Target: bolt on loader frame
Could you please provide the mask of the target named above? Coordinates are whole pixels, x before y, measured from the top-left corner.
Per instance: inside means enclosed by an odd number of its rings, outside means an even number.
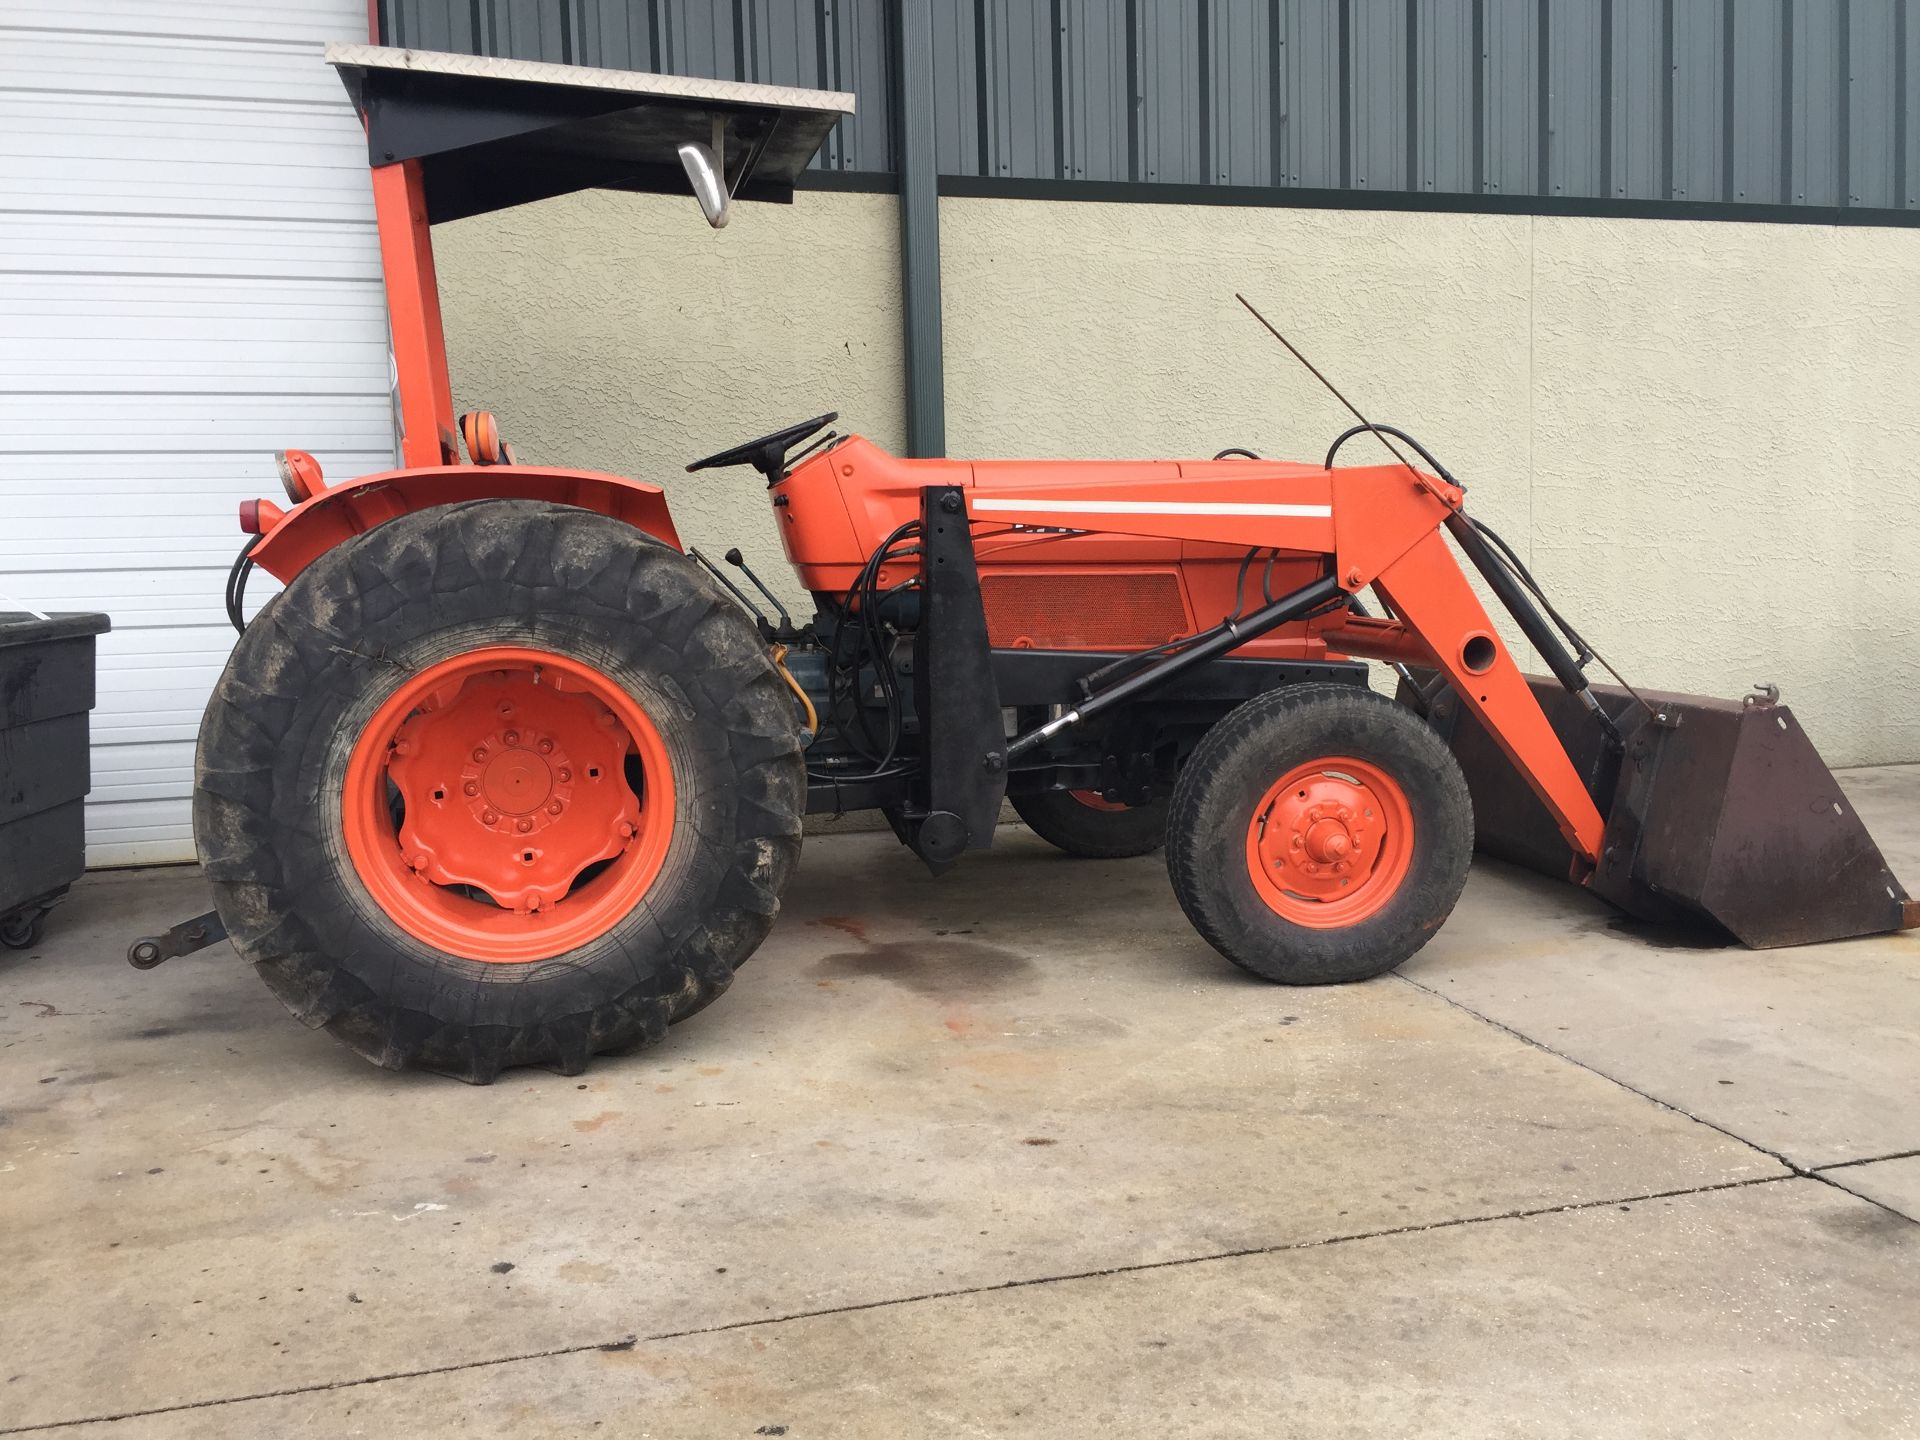
[[[721,993],[770,927],[809,812],[875,808],[936,873],[993,840],[1003,801],[1069,854],[1116,857],[1164,847],[1177,898],[1201,935],[1237,965],[1283,983],[1347,982],[1390,970],[1427,941],[1458,899],[1474,843],[1560,875],[1647,919],[1705,919],[1758,946],[1897,930],[1920,919],[1788,709],[1766,694],[1741,704],[1589,686],[1589,650],[1502,541],[1467,515],[1464,488],[1408,436],[1363,422],[1316,463],[1269,461],[1239,449],[1198,461],[1036,462],[898,459],[822,415],[691,463],[689,472],[748,465],[764,478],[782,546],[817,610],[801,625],[733,550],[746,589],[680,541],[660,486],[600,472],[519,464],[490,412],[454,413],[433,268],[430,225],[595,186],[694,193],[716,227],[735,198],[781,201],[852,97],[358,46],[329,49],[366,122],[398,380],[403,468],[330,485],[303,451],[281,457],[290,508],[253,500],[227,603],[241,636],[201,729],[194,824],[218,911],[134,946],[143,968],[227,934],[296,1015],[385,1066],[419,1065],[482,1083],[514,1063],[579,1070],[593,1054],[649,1042]],[[1525,676],[1468,581],[1464,556],[1553,674]],[[1426,463],[1336,464],[1343,444],[1396,434]],[[287,585],[247,624],[244,579],[257,566]],[[1397,700],[1368,688],[1367,660],[1401,673]]]

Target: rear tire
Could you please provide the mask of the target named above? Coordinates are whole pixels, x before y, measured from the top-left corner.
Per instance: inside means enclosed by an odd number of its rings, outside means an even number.
[[[449,506],[393,520],[315,559],[245,631],[212,698],[199,739],[195,839],[233,944],[296,1016],[388,1069],[415,1066],[486,1084],[505,1066],[537,1064],[576,1074],[593,1055],[650,1042],[718,996],[769,930],[799,848],[805,782],[794,707],[751,624],[685,557],[612,518],[572,507],[492,499]],[[591,815],[602,851],[582,850],[550,895],[512,904],[445,876],[408,848],[405,806],[437,825],[444,852],[482,870],[544,841],[565,863],[564,826],[587,814],[586,774],[629,808]],[[557,715],[558,726],[511,737],[514,772],[460,771],[467,741],[414,729],[466,714],[473,685],[512,682]],[[555,764],[621,731],[621,713],[633,718],[612,770],[551,771],[571,783],[480,817],[490,796],[526,797],[537,734]],[[461,675],[469,656],[546,656],[548,665]],[[446,778],[409,779],[395,756],[436,752]],[[417,702],[411,689],[428,673],[455,676]]]
[[[1167,859],[1175,894],[1198,932],[1233,963],[1265,979],[1296,986],[1364,980],[1394,969],[1419,949],[1451,912],[1465,884],[1474,834],[1471,800],[1462,773],[1447,746],[1409,709],[1361,687],[1313,684],[1272,690],[1236,708],[1204,737],[1175,782],[1169,819]]]
[[[1009,799],[1017,815],[1039,836],[1065,853],[1082,858],[1112,859],[1140,856],[1160,848],[1166,838],[1169,801],[1164,794],[1152,796],[1145,805],[1124,807],[1090,803],[1075,791],[1048,791],[1014,795]]]

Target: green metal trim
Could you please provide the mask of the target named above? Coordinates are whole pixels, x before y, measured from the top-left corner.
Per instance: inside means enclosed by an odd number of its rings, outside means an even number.
[[[896,63],[893,92],[901,238],[901,264],[905,343],[905,388],[908,454],[914,458],[945,455],[944,376],[942,343],[938,172],[935,152],[934,59],[930,0],[898,0],[895,15]]]
[[[1284,209],[1332,209],[1426,213],[1644,219],[1854,227],[1920,228],[1920,208],[1899,209],[1853,206],[1778,205],[1769,203],[1639,200],[1439,193],[1374,192],[1265,186],[1192,185],[1161,182],[1119,182],[942,175],[937,182],[941,196],[1097,203],[1196,205]],[[884,172],[807,170],[796,178],[795,191],[895,194],[900,190],[895,176]]]

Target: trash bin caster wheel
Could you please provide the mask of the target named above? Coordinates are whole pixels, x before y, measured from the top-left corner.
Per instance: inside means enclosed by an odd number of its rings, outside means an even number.
[[[16,912],[0,920],[0,945],[17,950],[24,950],[36,944],[41,937],[46,911],[41,908],[29,911]]]

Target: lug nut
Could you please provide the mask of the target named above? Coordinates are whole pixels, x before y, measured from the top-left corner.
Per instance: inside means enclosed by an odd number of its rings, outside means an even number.
[[[569,767],[561,767],[557,773],[557,780],[563,783],[570,782],[572,778],[572,773]]]
[[[549,815],[558,816],[563,812],[564,806],[562,802],[556,799],[550,802],[546,808]]]
[[[551,754],[554,749],[553,741],[549,739],[543,739],[539,741],[537,748],[541,754]]]
[[[636,827],[629,822],[623,821],[618,824],[618,831],[623,838],[631,838],[636,832]]]
[[[490,826],[496,824],[500,818],[497,812],[491,809],[483,810],[481,818],[483,823]]]
[[[518,745],[521,736],[517,730],[507,730],[503,737],[504,742],[510,746]]]
[[[533,828],[533,823],[531,819],[527,818],[522,818],[516,822],[516,830],[523,834],[531,832]]]
[[[404,738],[395,740],[391,748],[394,755],[403,756],[410,754],[413,748],[411,742]]]
[[[484,761],[488,753],[486,747],[478,746],[472,752],[472,759],[476,762]]]
[[[468,781],[463,786],[463,792],[466,796],[471,797],[477,796],[479,792],[479,784],[475,781]]]
[[[416,871],[423,871],[429,865],[429,858],[424,852],[416,852],[408,857],[407,862],[410,868]]]

